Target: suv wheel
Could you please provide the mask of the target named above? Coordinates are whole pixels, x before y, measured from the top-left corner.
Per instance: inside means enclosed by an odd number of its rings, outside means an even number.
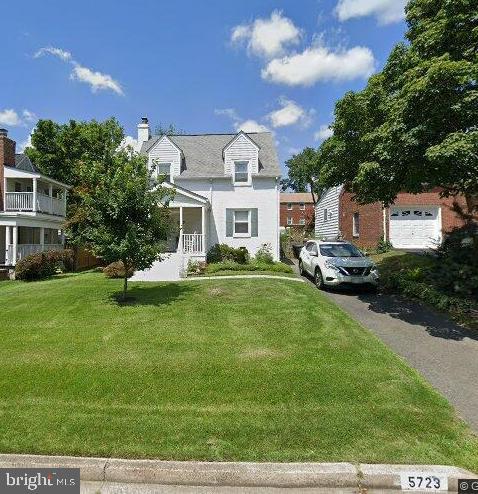
[[[299,270],[299,274],[302,276],[304,276],[305,272],[304,271],[302,260],[299,260],[299,266],[298,264]]]
[[[324,290],[324,282],[322,274],[320,269],[318,268],[316,268],[314,276],[314,282],[317,288],[322,290],[323,288]]]

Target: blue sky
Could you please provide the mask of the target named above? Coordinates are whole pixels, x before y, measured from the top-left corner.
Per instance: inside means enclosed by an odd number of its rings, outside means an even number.
[[[153,127],[160,122],[167,124],[171,122],[188,133],[229,132],[242,128],[249,131],[265,128],[274,131],[281,163],[304,146],[317,146],[331,120],[335,101],[347,91],[361,89],[370,73],[381,68],[394,44],[401,40],[406,27],[403,18],[404,0],[240,0],[177,0],[172,2],[145,0],[140,2],[103,0],[74,2],[51,0],[45,2],[25,1],[20,6],[11,1],[3,6],[0,109],[0,126],[7,127],[19,145],[25,142],[38,117],[63,122],[72,119],[103,119],[114,115],[124,127],[127,134],[134,136],[141,116],[148,116]]]

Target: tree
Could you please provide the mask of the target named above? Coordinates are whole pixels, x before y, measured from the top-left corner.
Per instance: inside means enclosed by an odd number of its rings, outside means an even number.
[[[313,202],[316,203],[320,194],[321,189],[317,179],[320,173],[323,162],[321,158],[321,153],[311,147],[307,147],[298,154],[292,156],[286,163],[288,170],[288,178],[281,181],[282,190],[291,189],[296,192],[311,192]]]
[[[334,136],[324,142],[321,148],[326,164],[319,179],[323,185],[328,186],[344,183],[354,192],[359,202],[381,201],[389,205],[400,191],[417,193],[441,187],[445,196],[463,194],[467,201],[469,211],[477,210],[478,178],[478,20],[476,14],[476,0],[411,0],[406,9],[408,28],[406,36],[409,43],[401,43],[394,48],[382,72],[371,77],[365,89],[357,93],[347,93],[335,107]]]
[[[85,162],[82,167],[81,175],[86,178],[88,183],[96,183],[94,188],[82,188],[78,190],[82,201],[82,209],[89,220],[80,224],[77,232],[80,239],[93,253],[108,263],[122,261],[125,269],[123,288],[123,300],[125,300],[128,286],[128,271],[145,269],[151,267],[152,263],[158,259],[165,246],[169,225],[169,212],[166,204],[172,199],[173,191],[160,185],[152,177],[152,172],[148,170],[146,157],[138,155],[127,150],[122,150],[113,154],[110,166],[105,167],[99,162]]]
[[[168,136],[173,135],[179,135],[184,134],[183,130],[178,128],[174,123],[170,123],[166,126],[164,125],[160,122],[155,128],[155,132],[154,130],[155,135],[160,136],[160,137],[164,135]]]

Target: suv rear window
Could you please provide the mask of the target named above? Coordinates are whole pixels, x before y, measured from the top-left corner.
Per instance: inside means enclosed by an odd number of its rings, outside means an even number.
[[[329,257],[363,257],[363,254],[353,245],[343,243],[345,244],[320,244],[320,252],[322,256]]]

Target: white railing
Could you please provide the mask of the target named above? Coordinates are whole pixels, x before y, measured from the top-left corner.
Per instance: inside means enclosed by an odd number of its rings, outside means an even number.
[[[52,211],[51,211],[53,215],[64,216],[66,216],[66,212],[64,200],[53,197],[52,200]]]
[[[50,213],[51,205],[51,197],[45,194],[39,193],[37,195],[37,211],[41,212]]]
[[[64,246],[61,244],[17,244],[17,251],[16,262],[24,258],[29,255],[44,251],[55,250],[63,250]],[[13,244],[10,244],[7,249],[6,256],[6,265],[13,265],[15,264],[13,252],[14,248]]]
[[[5,211],[33,211],[33,192],[5,192]]]
[[[34,192],[5,192],[5,211],[33,211],[34,196]],[[49,196],[41,193],[37,193],[36,200],[36,211],[61,216],[66,216],[65,200]]]
[[[182,241],[183,253],[192,254],[204,254],[204,234],[182,234]]]

